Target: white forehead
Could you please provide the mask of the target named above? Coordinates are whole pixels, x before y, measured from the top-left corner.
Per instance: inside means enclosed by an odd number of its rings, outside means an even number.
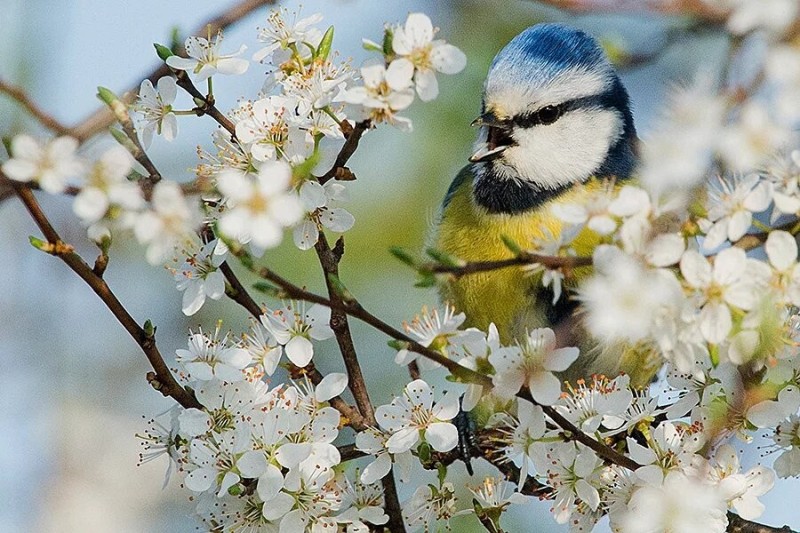
[[[589,70],[585,67],[581,66],[566,69],[557,73],[544,83],[531,84],[509,83],[513,80],[518,80],[517,76],[504,72],[505,68],[494,69],[487,81],[484,97],[486,108],[503,117],[508,117],[528,111],[533,111],[548,105],[555,105],[575,99],[603,94],[610,88],[613,82],[613,71],[604,69]]]

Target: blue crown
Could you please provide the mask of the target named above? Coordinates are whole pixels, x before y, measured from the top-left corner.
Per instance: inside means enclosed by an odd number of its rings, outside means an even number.
[[[558,74],[569,69],[600,72],[613,78],[614,71],[596,40],[584,32],[561,24],[547,23],[533,26],[525,30],[509,42],[497,55],[491,64],[487,81],[487,91],[497,85],[520,85],[533,88],[544,86]]]

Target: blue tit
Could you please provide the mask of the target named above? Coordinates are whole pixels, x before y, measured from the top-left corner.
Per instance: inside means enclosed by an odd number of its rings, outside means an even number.
[[[588,34],[561,24],[538,24],[527,29],[510,41],[494,58],[485,83],[481,114],[474,124],[480,127],[475,153],[453,181],[444,200],[431,245],[466,262],[496,260],[514,256],[501,237],[506,236],[523,247],[530,247],[533,242],[558,239],[563,225],[550,211],[558,203],[579,203],[613,178],[615,184],[628,179],[635,167],[637,138],[628,93],[598,43]],[[577,303],[564,295],[554,304],[552,288],[543,286],[541,276],[519,268],[508,268],[443,280],[440,291],[443,298],[467,315],[467,325],[485,330],[493,321],[504,344],[520,341],[532,328],[553,327],[560,344],[580,347],[582,355],[564,377],[572,380],[599,372],[612,376],[623,370],[630,373],[638,355],[597,348],[573,314]],[[580,233],[572,244],[580,255],[590,255],[597,241],[588,231]]]

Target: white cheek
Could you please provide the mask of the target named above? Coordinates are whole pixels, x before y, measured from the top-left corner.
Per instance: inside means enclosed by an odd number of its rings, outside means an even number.
[[[620,114],[612,110],[578,109],[567,113],[552,125],[541,125],[526,129],[517,128],[514,132],[514,138],[517,144],[505,151],[500,161],[513,169],[520,179],[533,182],[547,188],[556,188],[560,186],[584,180],[597,170],[607,156],[610,147],[615,143],[622,133],[623,123]]]

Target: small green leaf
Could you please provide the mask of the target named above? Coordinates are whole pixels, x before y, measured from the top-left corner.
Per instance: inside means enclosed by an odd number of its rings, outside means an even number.
[[[119,99],[114,92],[107,88],[100,86],[97,89],[97,95],[100,100],[109,106],[113,106],[115,102],[119,101]]]
[[[398,351],[409,348],[409,344],[408,342],[395,339],[390,340],[386,343],[392,348]]]
[[[146,336],[151,338],[155,335],[156,329],[156,328],[151,321],[152,320],[147,319],[144,324],[144,328],[143,328]]]
[[[522,250],[518,244],[512,239],[506,235],[501,235],[501,239],[506,247],[515,254],[518,255],[522,253]]]
[[[419,458],[423,463],[431,461],[431,446],[427,442],[423,441],[419,445],[417,450]]]
[[[229,494],[233,496],[238,496],[243,493],[243,487],[239,484],[237,483],[228,488],[228,494]]]
[[[316,58],[323,60],[323,61],[327,59],[331,51],[334,33],[334,27],[330,26],[327,30],[323,36],[317,49],[315,54]]]
[[[458,258],[440,250],[433,248],[429,248],[425,251],[428,255],[439,263],[445,266],[452,267],[462,267],[466,263],[462,260]]]
[[[327,276],[331,287],[337,294],[341,299],[348,302],[355,300],[352,294],[335,274],[331,273],[328,273]]]
[[[447,475],[447,466],[441,463],[437,464],[438,477],[440,485],[441,487],[444,483]]]
[[[409,253],[402,248],[398,247],[389,247],[389,252],[396,258],[407,265],[416,268],[417,266],[417,260]]]
[[[383,49],[382,46],[375,42],[367,39],[362,39],[362,46],[365,50],[373,52],[383,53]]]
[[[262,281],[253,283],[253,288],[257,291],[268,295],[276,298],[279,296],[280,290],[272,284]]]
[[[167,47],[158,43],[154,43],[153,46],[155,47],[158,57],[164,61],[168,58],[174,55],[172,51]]]
[[[413,286],[420,288],[427,288],[435,286],[437,282],[435,274],[425,273],[421,273],[417,281]]]

